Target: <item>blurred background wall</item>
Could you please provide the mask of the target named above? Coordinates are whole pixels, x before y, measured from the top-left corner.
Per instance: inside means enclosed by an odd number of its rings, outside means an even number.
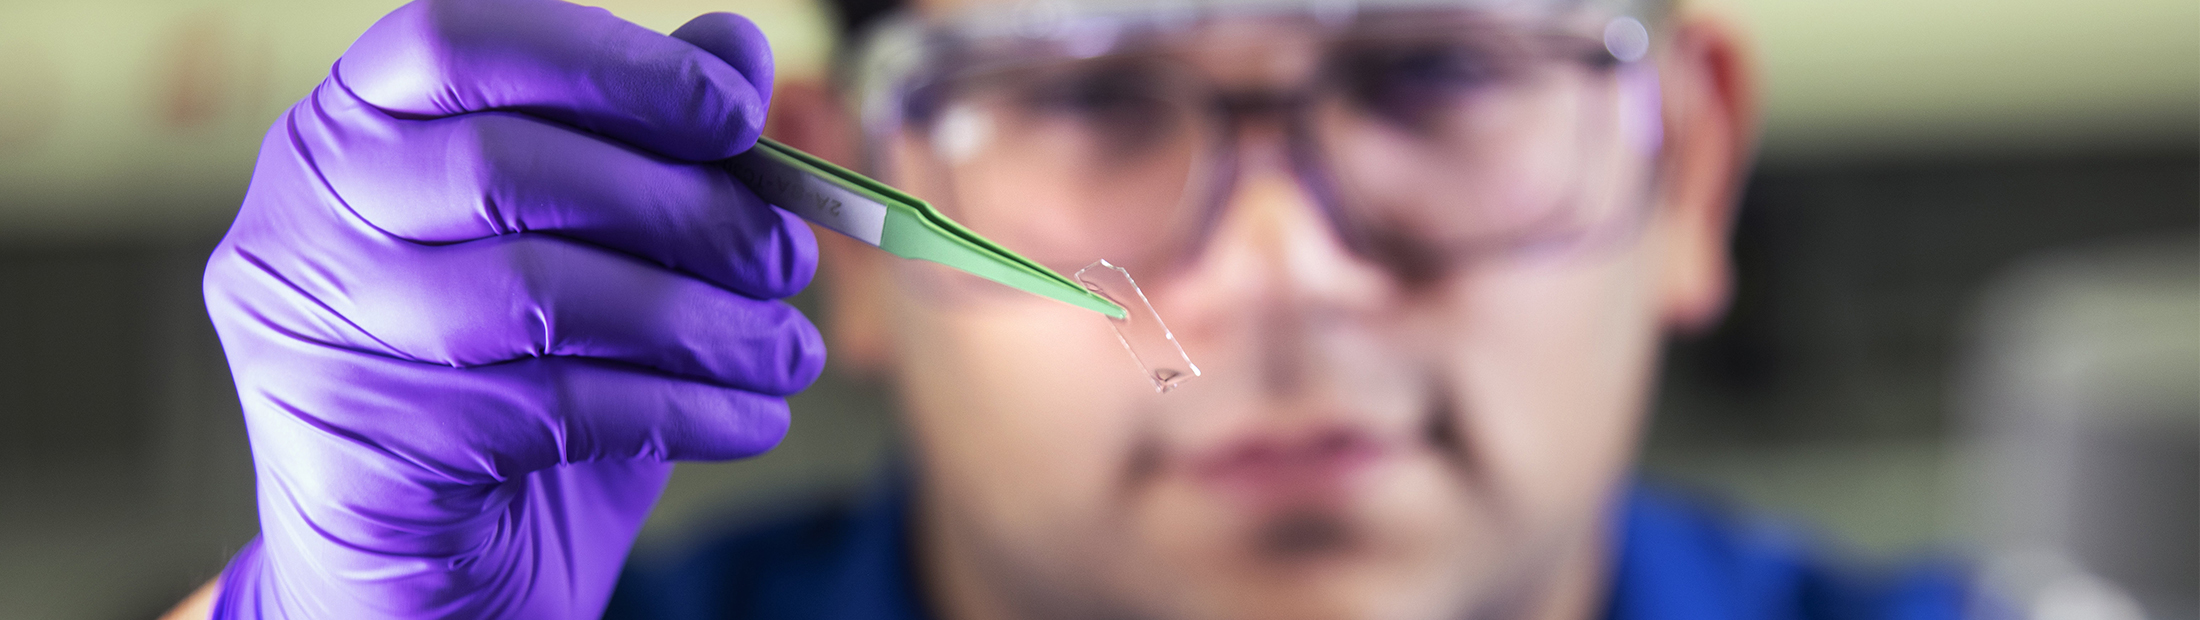
[[[2037,617],[2193,617],[2200,475],[2192,429],[2200,419],[2200,305],[2193,240],[2200,222],[2200,4],[2185,0],[1854,0],[1842,2],[1710,0],[1757,35],[1767,108],[1763,155],[1739,223],[1740,296],[1726,324],[1673,348],[1645,460],[1647,473],[1811,526],[1861,559],[1936,554],[1975,558]],[[212,575],[253,532],[250,461],[226,369],[196,290],[202,262],[240,201],[261,134],[280,112],[312,87],[351,40],[397,1],[297,2],[268,0],[0,0],[0,618],[148,618]],[[683,466],[644,536],[648,547],[761,507],[824,498],[866,482],[887,456],[894,434],[883,389],[833,373],[795,401],[796,423],[782,449],[748,462]],[[786,79],[819,75],[831,40],[822,14],[802,0],[619,0],[613,12],[662,31],[709,9],[750,13],[772,37]]]

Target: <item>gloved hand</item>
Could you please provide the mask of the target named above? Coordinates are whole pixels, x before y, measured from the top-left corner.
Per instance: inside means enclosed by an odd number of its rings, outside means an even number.
[[[420,0],[386,16],[348,50],[321,85],[280,119],[268,134],[238,218],[208,263],[204,289],[240,394],[255,460],[261,536],[223,572],[214,617],[360,618],[373,617],[551,618],[600,616],[632,540],[677,459],[737,459],[770,449],[790,421],[783,396],[807,387],[821,371],[824,351],[815,327],[780,299],[804,288],[814,273],[816,244],[806,224],[765,204],[713,163],[751,147],[763,124],[773,71],[766,41],[750,22],[729,14],[702,15],[667,38],[591,8],[542,0]]]

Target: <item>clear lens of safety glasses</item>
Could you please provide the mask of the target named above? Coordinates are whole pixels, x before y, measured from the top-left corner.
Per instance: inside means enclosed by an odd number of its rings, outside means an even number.
[[[1614,195],[1612,173],[1623,158],[1643,156],[1620,131],[1629,110],[1621,94],[1618,63],[1595,38],[1433,20],[1371,31],[1336,44],[1331,56],[1331,87],[1318,90],[1307,125],[1325,185],[1358,241],[1417,246],[1412,252],[1432,259],[1584,237],[1627,223],[1641,202]]]
[[[1167,255],[1196,229],[1200,207],[1191,199],[1211,184],[1220,126],[1210,118],[1194,75],[1161,56],[1038,61],[967,74],[932,85],[927,102],[920,102],[893,146],[902,165],[897,181],[919,194],[938,196],[941,207],[974,230],[997,239],[1064,273],[1104,257],[1140,273],[1152,272],[1151,258]]]
[[[948,66],[900,92],[897,123],[879,143],[897,184],[933,202],[970,228],[1061,271],[1104,258],[1145,276],[1159,276],[1196,248],[1228,188],[1242,126],[1255,114],[1282,133],[1312,192],[1355,242],[1407,247],[1429,259],[1587,235],[1628,222],[1636,203],[1584,182],[1602,177],[1625,154],[1619,60],[1594,27],[1571,33],[1546,21],[1501,20],[1465,10],[1417,9],[1362,13],[1345,24],[1270,18],[1223,35],[1199,25],[1160,32],[1109,30],[1105,46],[1061,38],[962,42],[936,57]]]

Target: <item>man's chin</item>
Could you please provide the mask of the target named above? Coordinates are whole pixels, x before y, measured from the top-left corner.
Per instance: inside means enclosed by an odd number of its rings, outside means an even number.
[[[1481,520],[1459,513],[1457,487],[1445,485],[1452,471],[1439,465],[1432,454],[1417,459],[1400,455],[1368,465],[1347,484],[1325,484],[1250,500],[1242,494],[1215,491],[1210,481],[1183,479],[1164,481],[1149,500],[1142,543],[1154,545],[1148,565],[1164,576],[1146,583],[1172,592],[1157,599],[1185,602],[1190,616],[1228,618],[1354,618],[1423,617],[1456,606],[1461,590],[1471,587],[1464,550],[1491,539],[1470,533]]]
[[[1329,506],[1309,505],[1282,508],[1252,529],[1246,545],[1250,555],[1262,563],[1282,567],[1314,565],[1349,557],[1361,543],[1364,526],[1355,523],[1344,511]]]

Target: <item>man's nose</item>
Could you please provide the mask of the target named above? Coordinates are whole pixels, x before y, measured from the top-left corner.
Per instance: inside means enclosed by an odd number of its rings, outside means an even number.
[[[1268,382],[1296,383],[1301,363],[1291,361],[1301,358],[1310,331],[1347,325],[1388,304],[1397,291],[1395,285],[1380,267],[1355,254],[1316,198],[1296,174],[1279,142],[1254,135],[1241,144],[1237,177],[1209,239],[1169,305],[1173,328],[1178,314],[1186,315],[1184,333],[1192,347],[1205,340],[1219,357],[1252,356],[1242,363],[1258,364]],[[1195,360],[1203,353],[1192,351]]]

